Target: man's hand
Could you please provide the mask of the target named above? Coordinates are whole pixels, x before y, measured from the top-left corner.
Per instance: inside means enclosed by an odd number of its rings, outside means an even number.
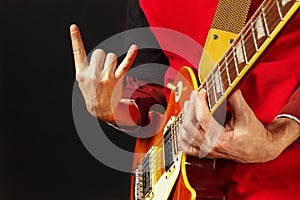
[[[78,82],[82,93],[85,100],[88,111],[94,116],[104,121],[110,122],[114,122],[114,113],[116,109],[118,109],[123,91],[123,82],[124,76],[130,68],[137,54],[137,46],[132,44],[125,58],[117,69],[117,58],[115,54],[111,53],[106,54],[102,49],[98,49],[93,52],[90,63],[88,62],[85,50],[80,33],[79,28],[75,25],[70,26],[70,32],[74,56],[76,72],[76,79]]]
[[[184,117],[183,124],[179,132],[179,143],[186,154],[200,157],[219,158],[231,159],[242,163],[265,162],[275,159],[286,147],[296,140],[299,135],[300,129],[300,125],[293,120],[285,118],[280,118],[273,121],[270,125],[264,126],[257,118],[244,99],[240,90],[236,91],[228,100],[232,111],[232,117],[228,123],[224,127],[217,123],[210,114],[207,103],[207,98],[205,89],[194,93],[186,104],[184,110]]]

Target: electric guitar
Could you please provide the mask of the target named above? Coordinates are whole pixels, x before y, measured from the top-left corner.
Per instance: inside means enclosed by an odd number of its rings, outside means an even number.
[[[166,112],[163,116],[153,113],[151,117],[152,125],[148,127],[149,133],[157,133],[150,138],[138,138],[136,143],[135,152],[138,156],[134,157],[132,181],[131,184],[131,200],[159,200],[170,199],[174,200],[183,199],[225,199],[225,196],[215,184],[214,169],[215,160],[206,158],[200,159],[196,157],[186,156],[179,147],[177,141],[178,131],[184,116],[182,110],[184,102],[189,99],[191,92],[200,88],[205,88],[208,95],[207,101],[211,114],[215,113],[222,103],[230,94],[234,90],[245,75],[250,72],[256,61],[284,26],[296,12],[300,4],[298,0],[265,0],[245,26],[241,32],[236,36],[223,55],[217,60],[216,65],[211,65],[205,66],[207,62],[203,56],[199,74],[201,85],[198,85],[198,80],[190,67],[183,67],[179,72],[175,79],[174,83],[168,86],[172,91],[169,100]]]

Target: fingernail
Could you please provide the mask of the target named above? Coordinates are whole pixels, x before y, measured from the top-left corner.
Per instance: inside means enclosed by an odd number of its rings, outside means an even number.
[[[184,103],[183,112],[186,112],[189,101],[185,101]]]
[[[73,23],[70,27],[70,29],[72,33],[77,31],[75,23],[74,25]]]
[[[131,45],[128,51],[128,53],[133,53],[134,52],[136,47],[134,46],[136,45]]]
[[[190,98],[192,98],[196,95],[196,91],[193,91],[191,94]]]

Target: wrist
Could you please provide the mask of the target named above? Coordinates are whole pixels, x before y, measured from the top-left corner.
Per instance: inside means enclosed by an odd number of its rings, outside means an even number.
[[[297,139],[300,135],[300,125],[295,121],[291,119],[287,118],[277,118],[270,124],[266,126],[266,129],[271,139],[272,150],[275,155],[275,158],[283,151],[292,143],[297,140]]]

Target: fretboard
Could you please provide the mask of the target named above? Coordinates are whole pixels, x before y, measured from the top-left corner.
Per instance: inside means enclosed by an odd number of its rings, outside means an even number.
[[[278,33],[299,7],[299,0],[265,0],[245,26],[230,47],[211,72],[205,79],[203,85],[201,86],[207,90],[209,108],[212,114],[216,110],[221,103],[230,93],[249,70],[262,53]]]
[[[205,88],[207,91],[209,108],[212,114],[237,85],[239,82],[250,69],[254,63],[275,37],[286,23],[296,11],[299,7],[299,0],[265,0],[237,37],[230,47],[211,72],[205,79],[200,88]],[[184,113],[180,112],[169,126],[164,135],[163,142],[165,170],[167,171],[173,163],[174,155],[181,151],[177,139],[179,131],[179,126],[182,124]],[[159,157],[161,154],[155,152],[155,156]],[[160,168],[156,166],[151,168]]]

